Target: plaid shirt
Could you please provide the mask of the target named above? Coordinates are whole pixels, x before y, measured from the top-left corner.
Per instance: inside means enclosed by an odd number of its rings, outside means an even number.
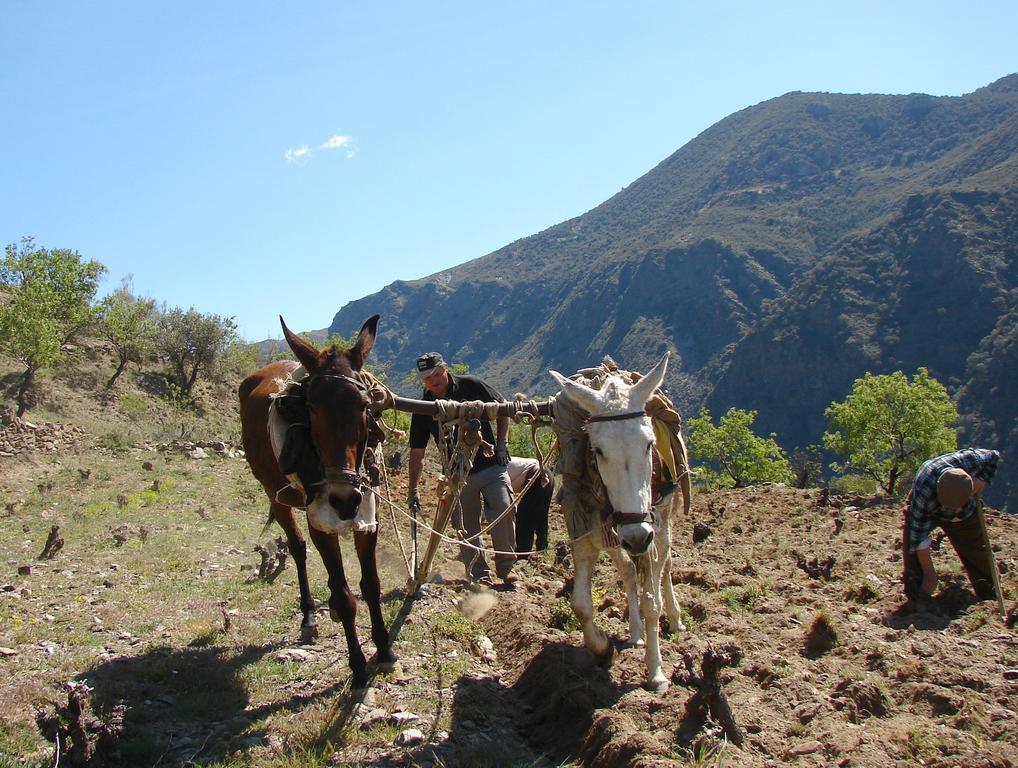
[[[941,473],[950,468],[961,468],[973,477],[989,483],[995,475],[1000,452],[992,450],[968,448],[933,458],[924,463],[917,473],[910,493],[909,512],[909,551],[913,552],[929,537],[933,527],[943,521],[958,522],[972,517],[976,512],[975,498],[970,498],[961,511],[957,512],[942,507],[937,498],[937,486]]]

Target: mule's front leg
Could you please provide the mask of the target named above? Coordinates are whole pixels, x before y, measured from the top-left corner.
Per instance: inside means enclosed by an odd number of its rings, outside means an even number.
[[[382,666],[393,665],[397,660],[391,649],[389,633],[384,621],[380,603],[381,597],[380,581],[378,576],[376,558],[377,530],[354,533],[355,546],[361,569],[360,589],[364,601],[368,608],[371,624],[372,640],[377,650],[377,663]]]
[[[293,560],[297,573],[300,598],[300,609],[302,614],[301,633],[302,642],[311,644],[318,636],[316,606],[309,585],[306,561],[307,546],[299,527],[293,509],[277,502],[272,502],[270,506],[273,517],[283,530],[286,537],[287,548]]]
[[[663,609],[667,618],[667,632],[683,632],[687,629],[681,619],[680,610],[675,593],[672,580],[671,567],[672,559],[669,550],[664,558],[659,579],[662,592]]]
[[[342,623],[347,642],[353,689],[361,689],[368,686],[367,661],[359,642],[355,625],[356,602],[346,580],[338,538],[335,534],[328,534],[310,527],[312,540],[320,553],[328,573],[330,616],[334,620]]]
[[[610,656],[612,650],[608,638],[595,624],[593,619],[594,611],[591,591],[592,569],[599,553],[598,548],[591,543],[591,535],[572,544],[572,551],[575,571],[572,598],[571,602],[574,613],[581,624],[584,637],[584,643],[597,657],[605,658]]]
[[[636,565],[640,586],[640,608],[646,631],[645,663],[647,668],[647,688],[660,693],[668,688],[668,679],[663,675],[659,639],[660,593],[660,570],[655,567],[649,554],[639,558]]]
[[[667,618],[667,632],[685,631],[686,627],[681,620],[679,606],[676,598],[671,575],[672,569],[672,558],[670,544],[670,517],[673,510],[666,507],[659,510],[659,522],[657,538],[660,556],[655,564],[657,579],[659,585],[663,611]],[[672,496],[666,503],[673,508],[676,498]]]
[[[635,647],[644,645],[644,623],[642,618],[637,587],[637,575],[636,568],[632,560],[622,552],[621,548],[613,548],[609,551],[618,571],[622,576],[627,598],[630,629],[628,645]]]

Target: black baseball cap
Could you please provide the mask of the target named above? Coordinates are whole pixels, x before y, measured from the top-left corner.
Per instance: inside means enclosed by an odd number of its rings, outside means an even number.
[[[417,358],[416,363],[418,374],[421,379],[427,378],[437,367],[446,365],[441,354],[436,352],[429,352]]]

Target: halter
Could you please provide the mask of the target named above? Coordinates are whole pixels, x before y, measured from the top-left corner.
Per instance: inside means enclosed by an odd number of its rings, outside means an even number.
[[[647,415],[645,411],[641,410],[640,411],[630,412],[621,414],[598,416],[589,416],[583,420],[584,425],[592,423],[602,422],[619,421],[643,417]]]
[[[315,485],[320,486],[326,483],[344,484],[359,488],[365,488],[370,486],[370,477],[358,468],[350,469],[341,469],[333,467],[323,467],[324,479]],[[311,383],[319,379],[333,379],[345,382],[353,386],[365,396],[364,409],[370,421],[371,411],[371,406],[367,387],[360,379],[343,374],[327,373],[322,373],[309,376],[307,381],[304,398],[307,403]],[[369,437],[372,431],[369,423],[369,428],[358,454],[362,457],[366,455]]]

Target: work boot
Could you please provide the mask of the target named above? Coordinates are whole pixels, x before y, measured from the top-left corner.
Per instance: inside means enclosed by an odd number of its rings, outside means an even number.
[[[910,602],[914,612],[929,614],[935,616],[942,616],[943,612],[933,595],[922,592]]]

